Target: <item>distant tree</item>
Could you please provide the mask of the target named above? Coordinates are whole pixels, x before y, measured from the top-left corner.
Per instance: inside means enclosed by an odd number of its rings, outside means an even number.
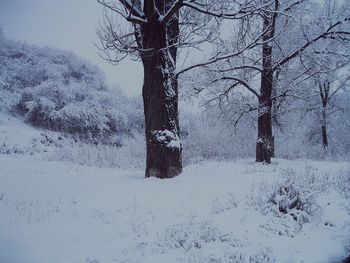
[[[329,142],[328,125],[330,116],[339,111],[343,111],[346,107],[342,102],[342,100],[338,97],[350,92],[350,48],[341,41],[331,41],[330,43],[322,45],[317,45],[312,51],[307,53],[301,57],[303,67],[308,69],[308,73],[306,77],[309,81],[303,84],[303,97],[307,98],[306,113],[311,112],[316,114],[320,125],[320,132],[322,144],[325,149],[329,146]]]
[[[248,98],[247,92],[251,94],[250,99],[242,99],[241,102],[246,105],[239,105],[235,103],[234,107],[229,105],[229,109],[235,108],[238,118],[235,125],[243,115],[254,111],[258,113],[257,121],[258,137],[256,143],[256,161],[270,163],[274,153],[274,137],[272,133],[272,125],[279,120],[273,114],[277,113],[284,99],[288,97],[298,97],[295,87],[298,82],[302,81],[303,77],[307,76],[310,69],[305,69],[297,62],[299,57],[316,44],[328,42],[332,40],[346,43],[350,34],[350,14],[347,7],[349,3],[345,2],[329,1],[325,3],[316,3],[306,0],[285,1],[275,0],[273,1],[256,1],[266,5],[264,9],[249,17],[249,21],[242,25],[234,39],[234,46],[243,45],[255,40],[255,44],[237,56],[226,60],[220,65],[213,65],[207,68],[208,74],[212,74],[211,85],[216,91],[220,85],[222,91],[214,93],[212,98],[207,100],[219,99],[221,105],[225,105],[222,101],[227,100],[226,106],[235,95],[229,96],[235,91]],[[254,98],[258,103],[251,102]],[[312,14],[305,12],[313,10]],[[281,79],[284,85],[279,85]]]

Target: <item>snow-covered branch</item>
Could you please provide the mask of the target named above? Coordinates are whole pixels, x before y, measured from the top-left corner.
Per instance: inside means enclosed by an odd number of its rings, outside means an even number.
[[[107,2],[104,0],[97,0],[98,4],[99,3],[108,9],[112,11],[117,13],[127,20],[127,21],[139,24],[148,22],[146,18],[144,13],[136,7],[134,2],[130,2],[130,0],[119,0],[119,1],[124,8],[126,10],[123,10],[119,8],[113,3]]]

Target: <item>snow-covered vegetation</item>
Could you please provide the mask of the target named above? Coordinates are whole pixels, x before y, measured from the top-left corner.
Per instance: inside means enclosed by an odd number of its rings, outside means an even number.
[[[0,262],[56,263],[67,262],[99,263],[104,262],[256,262],[316,262],[340,262],[348,252],[350,239],[350,201],[349,197],[350,167],[348,162],[342,162],[275,159],[271,165],[257,164],[252,158],[233,161],[209,161],[214,155],[204,155],[200,158],[189,158],[181,176],[170,180],[144,179],[144,142],[140,135],[124,140],[124,147],[90,144],[74,140],[59,133],[29,126],[13,116],[1,112],[0,119],[1,150],[0,171]],[[223,155],[222,159],[230,157]]]
[[[349,191],[350,167],[346,162],[292,161],[277,159],[270,166],[256,163],[251,158],[235,161],[198,161],[186,166],[181,176],[170,180],[144,179],[144,173],[136,161],[127,159],[137,153],[128,151],[137,149],[138,145],[129,145],[119,148],[103,148],[81,143],[73,147],[67,139],[60,140],[61,144],[68,144],[62,148],[43,142],[43,131],[31,127],[14,118],[2,114],[0,128],[1,140],[22,149],[34,148],[39,151],[14,152],[2,153],[0,160],[0,244],[0,262],[56,263],[67,262],[209,262],[309,262],[340,262],[346,254],[350,240],[350,208]],[[55,141],[57,133],[46,133],[46,137]],[[98,157],[89,156],[91,152],[99,153]],[[69,146],[74,151],[73,156],[68,150]]]
[[[106,80],[103,72],[96,66],[70,52],[51,47],[41,47],[9,39],[0,31],[0,263],[64,263],[109,263],[168,262],[233,263],[344,263],[350,260],[350,117],[350,2],[341,0],[322,1],[306,0],[269,1],[251,0],[228,1],[174,0],[154,1],[142,0],[111,1],[97,0],[106,9],[96,34],[101,42],[97,46],[103,58],[116,64],[128,57],[142,62],[144,76],[142,97],[129,97]]]
[[[24,117],[24,120],[32,125],[43,127],[52,130],[66,133],[97,143],[101,142],[119,144],[122,136],[132,135],[132,130],[142,125],[142,116],[139,103],[132,99],[128,98],[116,89],[109,88],[105,82],[103,73],[96,67],[78,57],[72,53],[48,47],[42,48],[6,39],[0,32],[0,54],[1,58],[0,65],[0,89],[1,93],[0,104],[2,109]]]

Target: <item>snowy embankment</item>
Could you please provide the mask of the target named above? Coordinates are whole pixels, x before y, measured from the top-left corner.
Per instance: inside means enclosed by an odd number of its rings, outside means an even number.
[[[116,262],[213,262],[339,262],[345,255],[350,243],[350,225],[349,182],[349,163],[277,160],[271,165],[255,164],[252,159],[232,162],[202,162],[187,166],[179,177],[167,180],[145,179],[142,169],[101,168],[94,166],[84,166],[65,161],[54,161],[39,149],[31,155],[10,151],[0,154],[0,262],[53,263],[71,262],[93,263]],[[22,130],[16,129],[11,132],[25,133],[38,138],[33,141],[40,141],[40,132],[32,128],[32,134],[23,124]],[[3,120],[0,125],[2,140],[9,134]],[[23,143],[16,142],[19,149]],[[6,138],[8,145],[12,138]]]

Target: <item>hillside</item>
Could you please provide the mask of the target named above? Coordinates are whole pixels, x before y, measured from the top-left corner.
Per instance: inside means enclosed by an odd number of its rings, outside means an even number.
[[[49,47],[40,47],[16,41],[9,40],[2,35],[0,30],[0,110],[21,118],[31,125],[65,133],[77,138],[86,140],[95,143],[119,144],[123,136],[131,135],[133,128],[137,129],[142,121],[142,115],[140,111],[140,104],[133,99],[127,97],[118,90],[110,88],[106,83],[104,75],[99,68],[80,58],[71,52]]]

